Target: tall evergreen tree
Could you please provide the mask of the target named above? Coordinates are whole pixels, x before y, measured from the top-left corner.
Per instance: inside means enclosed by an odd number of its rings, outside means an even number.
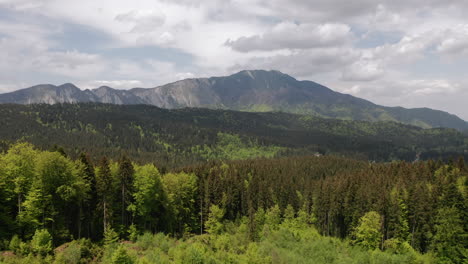
[[[97,185],[95,171],[88,154],[81,153],[79,159],[81,163],[82,167],[82,171],[83,179],[85,183],[88,187],[88,191],[85,198],[82,203],[80,207],[81,216],[83,216],[79,218],[82,220],[83,224],[80,223],[80,227],[83,226],[85,234],[83,235],[86,237],[92,237],[93,239],[97,239],[95,230],[94,229],[94,223],[96,219],[95,214],[97,207],[98,202]]]
[[[112,177],[108,159],[104,156],[101,160],[97,169],[96,180],[96,188],[98,195],[99,206],[101,211],[103,227],[102,232],[104,232],[110,228],[110,223],[112,212],[111,213],[112,203],[112,199],[114,190],[113,185],[113,179]]]
[[[120,191],[121,215],[121,224],[124,229],[130,225],[130,218],[128,214],[128,206],[132,203],[133,197],[132,198],[133,190],[134,172],[134,168],[132,163],[129,158],[124,154],[119,161],[119,166],[117,175],[118,177],[120,187]]]

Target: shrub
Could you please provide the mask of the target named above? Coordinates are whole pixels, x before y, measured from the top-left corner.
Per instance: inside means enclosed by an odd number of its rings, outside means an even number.
[[[20,250],[21,239],[17,236],[19,235],[14,235],[11,240],[9,244],[9,249],[15,253],[16,254],[18,254]]]
[[[34,254],[44,256],[50,253],[52,249],[52,237],[49,232],[45,229],[41,229],[43,230],[36,230],[34,235],[31,241],[31,247],[32,251]]]
[[[104,245],[106,246],[114,244],[118,242],[119,238],[119,237],[117,233],[113,228],[109,227],[105,230],[104,235]]]
[[[112,264],[131,264],[135,263],[135,260],[129,255],[127,251],[123,245],[120,245],[114,253],[113,253],[111,261]]]
[[[54,262],[54,263],[59,264],[77,264],[80,262],[82,253],[81,251],[81,247],[78,241],[72,241],[74,242],[67,243],[56,249],[56,258]]]

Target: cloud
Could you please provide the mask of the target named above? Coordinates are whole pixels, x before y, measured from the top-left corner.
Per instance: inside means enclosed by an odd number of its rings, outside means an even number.
[[[260,35],[256,35],[248,37],[241,37],[235,40],[228,40],[225,44],[240,52],[247,52],[257,50],[297,49],[304,49],[322,47],[339,46],[348,42],[352,39],[352,35],[350,27],[344,24],[298,24],[291,22],[283,22],[276,25],[270,30]]]
[[[468,24],[461,24],[449,29],[444,32],[443,40],[439,44],[437,47],[437,51],[442,54],[451,56],[464,55],[468,55]]]
[[[249,60],[244,64],[239,64],[232,68],[232,70],[251,69],[264,69],[279,70],[293,75],[297,77],[302,77],[320,74],[339,70],[348,65],[350,65],[361,55],[352,49],[340,48],[316,48],[318,49],[313,49],[294,51],[287,54],[283,54],[274,56],[255,57]]]
[[[124,23],[128,23],[132,25],[130,33],[145,33],[152,32],[156,29],[164,25],[166,18],[164,14],[157,12],[153,10],[133,10],[126,13],[118,14],[114,19],[118,21]]]
[[[378,63],[379,62],[363,60],[358,60],[360,61],[355,62],[344,69],[342,73],[342,80],[347,81],[364,81],[362,82],[372,81],[380,78],[384,75],[384,71]]]
[[[103,86],[108,86],[117,89],[126,89],[140,87],[142,86],[142,82],[139,80],[93,80],[95,81],[77,82],[77,86],[83,89],[92,89],[97,88]]]
[[[131,2],[123,0],[91,0],[69,1],[41,0],[0,0],[0,69],[1,89],[13,89],[20,86],[45,82],[58,83],[69,81],[91,85],[108,82],[114,86],[125,88],[133,86],[133,81],[139,81],[141,86],[150,87],[183,78],[220,75],[243,69],[276,69],[300,78],[318,81],[337,89],[375,100],[379,103],[410,106],[426,105],[462,112],[465,104],[459,98],[467,97],[468,83],[462,71],[455,68],[468,68],[466,60],[468,53],[468,28],[465,16],[468,11],[468,2],[461,0],[357,0],[353,1],[333,0],[203,0],[139,0]],[[79,45],[71,45],[76,40],[64,41],[65,33],[72,36],[77,24],[104,36],[99,43],[83,39]],[[449,97],[454,103],[441,103]]]
[[[44,72],[66,76],[74,78],[86,78],[84,77],[99,75],[107,67],[99,55],[83,53],[76,51],[67,51],[65,52],[49,52],[42,54],[40,54],[36,57],[30,59],[31,63],[30,65],[34,70]]]
[[[468,85],[468,80],[460,82],[456,81],[452,81],[445,79],[407,79],[385,80],[381,79],[373,82],[363,83],[358,84],[341,89],[341,92],[347,93],[370,100],[375,103],[388,106],[401,106],[410,108],[421,107],[429,107],[435,109],[443,110],[457,115],[463,119],[468,120],[468,114],[464,105],[468,96],[468,91],[466,88]]]

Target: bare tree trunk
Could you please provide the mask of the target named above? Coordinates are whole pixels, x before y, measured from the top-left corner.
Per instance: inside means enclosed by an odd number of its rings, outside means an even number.
[[[125,225],[124,220],[124,216],[125,200],[125,187],[126,186],[122,185],[122,202],[121,217],[121,223],[124,227]]]
[[[21,213],[21,203],[22,205],[21,193],[18,193],[18,215],[22,214]]]
[[[106,203],[104,199],[103,206],[103,223],[104,233],[107,229],[107,225],[106,212]]]
[[[78,226],[78,239],[82,238],[81,237],[82,220],[83,211],[82,208],[82,203],[81,201],[79,211]]]
[[[203,231],[203,199],[204,198],[200,197],[200,235],[202,235]]]

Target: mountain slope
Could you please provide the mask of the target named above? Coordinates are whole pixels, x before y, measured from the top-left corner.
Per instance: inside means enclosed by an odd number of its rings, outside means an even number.
[[[69,83],[57,86],[47,84],[39,85],[9,93],[3,94],[0,95],[0,103],[11,103],[26,104],[45,103],[49,104],[62,103],[93,102],[98,102],[99,98],[91,91],[87,90],[82,91],[73,84]]]
[[[374,122],[325,119],[317,117],[285,113],[256,113],[196,108],[173,109],[169,110],[147,105],[126,105],[81,103],[77,104],[0,105],[0,149],[17,140],[25,140],[45,149],[49,149],[55,144],[63,146],[70,155],[77,155],[83,150],[89,152],[96,158],[106,155],[113,158],[118,158],[122,151],[141,161],[162,163],[174,166],[215,159],[236,159],[313,154],[317,153],[346,155],[365,159],[386,161],[396,159],[412,161],[418,156],[424,159],[465,155],[468,159],[468,136],[453,129],[438,128],[427,129],[391,122]]]
[[[438,127],[446,127],[461,130],[468,130],[468,123],[454,115],[444,112],[427,108],[409,109],[398,107],[388,107],[380,106],[366,100],[349,95],[336,92],[326,87],[311,81],[299,81],[290,76],[277,71],[270,71],[257,70],[253,71],[243,71],[229,76],[180,80],[176,82],[149,89],[139,88],[128,90],[118,90],[106,87],[82,91],[70,84],[60,86],[40,85],[10,93],[0,95],[0,103],[17,103],[21,104],[42,103],[52,104],[57,103],[95,102],[118,104],[149,104],[164,108],[203,107],[217,109],[226,109],[256,112],[279,111],[302,114],[311,114],[323,117],[350,120],[383,121],[392,121],[415,125],[425,128]]]

